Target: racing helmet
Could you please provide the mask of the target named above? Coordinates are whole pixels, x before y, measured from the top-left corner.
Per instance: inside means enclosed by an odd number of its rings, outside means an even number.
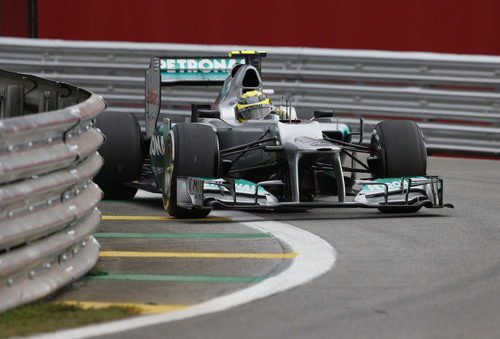
[[[236,114],[236,118],[241,122],[251,119],[263,119],[271,113],[271,104],[269,99],[261,92],[256,90],[252,90],[244,93],[239,99],[236,106],[235,110]]]

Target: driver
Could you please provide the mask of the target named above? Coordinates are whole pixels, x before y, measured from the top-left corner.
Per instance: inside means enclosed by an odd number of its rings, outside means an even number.
[[[269,118],[270,114],[278,114],[281,119],[286,119],[285,112],[278,108],[277,109],[272,106],[270,100],[261,92],[257,90],[253,90],[244,93],[239,99],[235,108],[236,117],[239,122],[243,122],[247,120],[254,119],[258,120],[262,119]]]

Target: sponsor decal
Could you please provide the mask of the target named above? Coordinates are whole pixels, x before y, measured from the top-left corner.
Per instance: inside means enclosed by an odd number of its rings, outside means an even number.
[[[244,63],[244,59],[224,58],[199,58],[187,59],[174,58],[172,59],[161,59],[160,62],[161,81],[176,80],[224,80],[235,65],[239,63]]]
[[[164,139],[163,135],[153,135],[150,146],[150,155],[164,155],[165,151],[165,146]]]
[[[235,188],[237,193],[248,194],[255,194],[255,192],[256,184],[246,180],[241,179],[235,181]],[[210,180],[212,179],[204,179],[207,180],[213,181],[211,182],[205,182],[204,185],[204,189],[207,190],[215,190],[220,191],[220,186],[219,186],[214,183],[213,182],[222,181],[222,179]],[[266,194],[268,193],[263,187],[259,187],[259,194]],[[224,191],[227,191],[227,188],[223,188]]]
[[[386,178],[384,179],[375,179],[374,181],[387,184],[389,191],[401,190],[401,182],[402,182],[401,178]],[[368,184],[364,186],[360,193],[369,194],[377,193],[385,191],[385,185]],[[404,178],[403,184],[403,188],[406,189],[408,188],[408,179],[412,179],[412,183],[414,182],[418,182],[418,178],[424,180],[427,178],[421,177],[412,177],[410,178]]]
[[[158,93],[154,91],[150,90],[147,91],[146,102],[149,104],[153,104],[153,105],[157,104]]]
[[[315,147],[330,146],[331,146],[331,144],[325,141],[311,138],[309,137],[301,136],[303,137],[297,137],[293,140],[297,143],[300,143]]]
[[[195,73],[199,72],[208,73],[212,72],[216,73],[221,72],[227,73],[233,68],[235,64],[240,63],[244,63],[244,59],[160,59],[160,69],[162,72],[165,71],[169,73],[174,73],[178,72],[183,73],[185,72],[190,73]]]

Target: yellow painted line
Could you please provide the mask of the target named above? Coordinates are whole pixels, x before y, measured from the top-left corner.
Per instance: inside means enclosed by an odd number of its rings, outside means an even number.
[[[205,218],[187,219],[182,219],[173,217],[153,216],[129,216],[109,215],[103,215],[101,220],[137,220],[146,221],[150,220],[159,221],[229,221],[230,219],[226,217],[209,217]]]
[[[147,314],[164,313],[173,311],[182,310],[191,306],[189,305],[157,305],[138,303],[116,302],[104,302],[82,301],[62,301],[63,304],[73,305],[81,307],[84,309],[88,309],[93,308],[97,309],[115,306],[122,307],[134,307],[139,309],[141,314]]]
[[[143,252],[121,251],[101,251],[99,255],[101,257],[123,257],[146,258],[238,258],[261,259],[283,259],[296,258],[298,253],[210,253],[188,252]]]

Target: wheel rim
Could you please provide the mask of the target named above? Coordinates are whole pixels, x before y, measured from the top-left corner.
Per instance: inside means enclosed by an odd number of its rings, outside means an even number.
[[[375,129],[372,134],[371,143],[371,152],[374,154],[379,153],[380,151],[381,146],[380,142],[380,138]]]
[[[374,129],[372,133],[370,144],[370,156],[374,156],[378,157],[378,160],[376,165],[375,166],[375,171],[372,167],[371,173],[373,177],[385,177],[384,173],[382,173],[383,169],[385,169],[384,160],[382,157],[380,138],[380,137],[376,129]]]
[[[164,197],[168,200],[172,183],[172,179],[174,168],[174,152],[173,137],[171,131],[169,134],[168,140],[165,151],[165,159],[164,182],[164,188],[163,186]]]

